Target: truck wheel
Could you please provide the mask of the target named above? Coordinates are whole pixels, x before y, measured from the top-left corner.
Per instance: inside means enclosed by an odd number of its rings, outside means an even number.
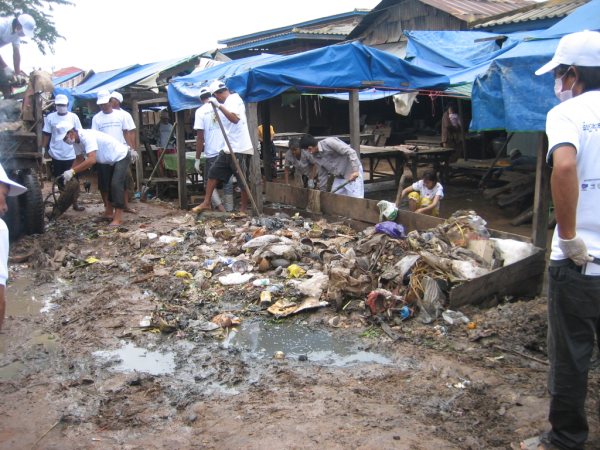
[[[8,210],[3,218],[9,230],[9,235],[10,241],[16,241],[20,236],[22,231],[21,226],[21,217],[19,201],[17,197],[6,197],[6,202]]]
[[[44,232],[44,214],[45,210],[43,197],[38,177],[36,173],[25,173],[22,177],[22,183],[28,190],[23,194],[19,198],[21,209],[21,214],[24,232],[27,234],[40,234]]]

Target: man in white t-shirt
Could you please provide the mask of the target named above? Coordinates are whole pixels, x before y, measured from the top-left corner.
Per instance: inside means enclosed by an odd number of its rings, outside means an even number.
[[[21,69],[21,64],[20,45],[22,37],[32,38],[34,34],[36,23],[32,16],[28,14],[21,14],[15,18],[11,17],[6,17],[0,18],[0,48],[12,43],[13,53],[13,60],[14,70],[10,68],[0,55],[0,85],[5,97],[11,93],[11,88],[9,83],[14,80],[18,84],[23,83],[25,74]]]
[[[71,123],[76,130],[82,128],[78,115],[68,111],[68,99],[66,95],[58,94],[54,100],[56,111],[45,116],[42,132],[42,149],[48,149],[49,154],[52,159],[52,173],[60,190],[65,186],[61,177],[66,170],[71,168],[75,159],[75,152],[73,146],[66,143],[61,139],[56,139],[56,124],[67,121]],[[73,209],[77,211],[82,211],[86,209],[77,203],[78,193],[73,202]]]
[[[555,93],[561,102],[548,112],[546,126],[549,146],[547,161],[553,168],[550,182],[557,224],[553,236],[549,267],[548,312],[548,358],[550,363],[548,386],[550,397],[549,420],[552,430],[539,437],[540,448],[583,449],[588,436],[588,426],[585,407],[589,370],[600,327],[600,217],[597,211],[600,200],[600,32],[583,31],[564,36],[559,42],[552,60],[538,70],[536,75],[553,72]]]
[[[238,94],[230,92],[225,84],[218,80],[214,80],[209,87],[212,96],[208,100],[218,111],[228,139],[240,167],[247,179],[250,159],[254,151],[247,122],[244,102]],[[227,149],[220,152],[209,173],[204,201],[191,211],[200,212],[211,207],[211,196],[216,187],[218,181],[226,182],[232,175],[236,175],[236,169],[230,151]],[[248,201],[247,191],[242,187],[241,191],[240,212],[246,212]],[[238,180],[242,177],[237,176]]]
[[[131,138],[129,132],[136,127],[132,125],[121,111],[113,109],[112,105],[110,101],[111,95],[108,90],[102,90],[98,92],[97,102],[101,110],[92,118],[92,129],[108,134],[118,141],[131,148]],[[103,164],[97,164],[98,180],[98,186],[102,196],[105,206],[108,201],[108,193],[110,189],[109,175],[112,169]]]
[[[209,100],[211,94],[207,86],[200,89],[200,99],[203,104],[197,109],[195,114],[194,129],[197,130],[196,141],[196,149],[195,168],[197,172],[200,172],[200,157],[203,152],[205,156],[204,169],[204,180],[208,180],[208,175],[220,152],[225,150],[226,145],[213,108]],[[217,189],[214,189],[211,198],[212,206],[220,211],[226,211],[225,207],[222,202]],[[224,185],[225,195],[233,195],[231,178]]]
[[[131,160],[128,147],[111,136],[96,130],[75,130],[69,122],[57,124],[57,137],[74,146],[76,157],[76,162],[74,166],[63,173],[63,179],[67,182],[77,174],[90,168],[96,164],[102,164],[111,169],[106,172],[109,188],[105,205],[104,217],[111,220],[110,226],[121,226],[126,186],[127,171]]]
[[[0,329],[1,331],[5,315],[6,295],[6,284],[8,277],[9,232],[4,220],[0,219]],[[23,186],[9,179],[2,165],[0,165],[0,218],[7,212],[6,196],[17,196],[28,190]]]
[[[123,114],[125,121],[125,127],[127,130],[125,134],[125,139],[130,149],[130,155],[132,164],[135,164],[139,156],[136,149],[137,149],[136,133],[135,131],[136,127],[132,115],[127,111],[121,108],[123,100],[122,94],[117,91],[113,91],[110,95],[110,101],[113,111],[119,111]],[[137,212],[129,206],[129,198],[134,189],[134,181],[130,167],[127,177],[127,194],[125,197],[125,205],[124,212],[135,213]]]

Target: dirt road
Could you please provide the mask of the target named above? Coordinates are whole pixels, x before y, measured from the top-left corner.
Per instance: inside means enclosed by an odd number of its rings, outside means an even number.
[[[545,299],[502,299],[500,304],[485,310],[470,308],[461,311],[477,324],[475,330],[441,321],[426,326],[415,319],[394,324],[395,342],[368,318],[358,303],[339,315],[331,306],[277,320],[254,305],[260,288],[235,286],[218,288],[211,282],[197,286],[185,277],[173,276],[179,270],[191,273],[202,269],[207,256],[205,225],[163,204],[136,204],[138,215],[128,215],[125,226],[116,231],[92,220],[101,210],[94,194],[83,194],[86,213],[69,212],[43,235],[24,239],[11,248],[12,258],[26,261],[12,264],[7,319],[0,340],[0,449],[147,449],[252,448],[503,449],[546,428]],[[600,448],[597,402],[599,369],[596,363],[592,375],[589,409],[592,433],[589,448]],[[235,314],[243,323],[237,327],[205,331],[206,319],[223,312]],[[162,318],[160,327],[144,326],[148,316]],[[233,235],[243,232],[243,217],[231,227]],[[180,238],[173,242],[158,244],[159,235]],[[281,360],[273,357],[278,350],[285,354]],[[232,236],[221,235],[216,240],[232,240]],[[149,243],[148,232],[158,235]]]

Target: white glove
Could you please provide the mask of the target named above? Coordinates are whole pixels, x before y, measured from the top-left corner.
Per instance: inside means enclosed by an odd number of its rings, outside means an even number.
[[[309,189],[314,189],[315,187],[315,183],[313,179],[309,179],[307,185]]]
[[[585,242],[579,237],[576,236],[572,239],[563,239],[559,238],[558,245],[562,252],[578,266],[581,266],[593,260],[593,257],[588,254],[587,248]]]
[[[16,84],[22,86],[26,84],[27,84],[27,79],[25,76],[18,74],[19,75],[15,75],[14,79]]]
[[[217,108],[222,104],[214,97],[211,97],[208,99],[209,103],[210,103]]]
[[[201,160],[197,158],[196,157],[194,165],[196,172],[200,173],[201,171]]]
[[[72,169],[69,169],[65,171],[62,176],[65,183],[67,183],[74,177],[75,173],[76,172]]]
[[[130,154],[131,161],[134,165],[137,161],[139,156],[137,152],[137,151],[133,150],[135,149],[130,148],[129,152]]]

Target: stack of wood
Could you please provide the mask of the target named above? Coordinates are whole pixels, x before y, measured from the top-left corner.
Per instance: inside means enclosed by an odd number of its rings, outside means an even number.
[[[510,222],[514,227],[531,221],[533,217],[533,199],[535,187],[535,174],[523,174],[516,172],[510,172],[510,181],[501,187],[484,189],[483,194],[487,200],[495,199],[497,205],[502,208],[513,206],[519,206],[526,208]]]

